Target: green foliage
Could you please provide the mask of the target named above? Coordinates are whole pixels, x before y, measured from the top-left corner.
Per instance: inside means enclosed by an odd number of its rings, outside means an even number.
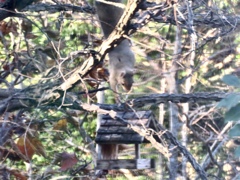
[[[226,98],[222,99],[218,104],[217,107],[221,108],[225,108],[228,110],[225,115],[225,121],[238,121],[240,118],[240,95],[236,93],[232,93],[234,94],[229,94]],[[237,76],[233,75],[225,75],[222,80],[225,83],[230,86],[239,87],[240,87],[240,80]]]
[[[229,74],[231,75],[225,75],[222,80],[224,83],[230,86],[233,86],[239,88],[240,86],[240,80],[237,76],[233,75]]]
[[[236,157],[240,157],[240,146],[239,146],[235,149],[234,154]],[[239,176],[238,175],[238,177],[239,177]]]
[[[225,117],[225,121],[236,121],[240,120],[240,104],[237,104],[237,105],[229,109],[230,110],[226,112]]]
[[[227,122],[231,121],[238,122],[240,119],[240,95],[236,93],[235,93],[228,95],[228,96],[220,101],[217,107],[222,108],[226,108],[227,110],[227,112],[225,114],[225,121]],[[225,75],[222,80],[223,80],[223,82],[230,86],[232,86],[236,88],[239,88],[240,86],[240,80],[237,76],[233,75]],[[229,136],[232,138],[240,138],[240,124],[236,124],[229,132]],[[235,151],[235,156],[240,157],[240,147],[239,145]]]
[[[217,107],[221,108],[225,108],[229,110],[230,109],[236,106],[240,101],[240,95],[235,93],[231,94],[230,93],[227,97],[223,99],[218,103]]]
[[[240,137],[240,124],[236,124],[229,132],[229,136],[232,137]]]

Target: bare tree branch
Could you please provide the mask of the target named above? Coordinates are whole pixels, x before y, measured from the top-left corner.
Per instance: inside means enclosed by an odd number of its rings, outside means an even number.
[[[81,102],[77,102],[75,97],[80,95],[72,93],[66,93],[65,99],[63,99],[63,92],[59,91],[52,91],[48,89],[41,88],[38,86],[33,86],[35,87],[28,88],[18,92],[13,92],[12,94],[8,94],[6,90],[1,89],[0,91],[7,95],[4,100],[1,96],[2,100],[0,104],[0,115],[7,111],[9,112],[23,108],[33,108],[45,106],[51,106],[55,107],[57,106],[61,106],[62,102],[69,108],[81,110],[82,106]],[[130,100],[126,102],[119,105],[99,104],[101,109],[110,110],[122,111],[127,109],[136,108],[141,108],[145,106],[152,105],[157,105],[163,103],[168,103],[169,101],[174,103],[197,102],[202,101],[200,102],[207,101],[215,101],[217,102],[221,100],[226,97],[230,93],[225,93],[219,92],[211,93],[206,92],[206,93],[181,94],[166,94],[168,93],[160,94],[154,94],[138,97]]]
[[[62,11],[70,11],[84,13],[95,14],[95,8],[94,8],[90,6],[77,6],[70,4],[50,4],[42,3],[38,3],[36,4],[27,6],[27,7],[22,10],[22,12],[27,12],[25,11],[31,12],[35,12],[48,11],[50,13],[54,13]]]

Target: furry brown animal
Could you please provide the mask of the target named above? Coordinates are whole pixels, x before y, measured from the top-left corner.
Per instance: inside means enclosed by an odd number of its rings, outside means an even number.
[[[118,85],[122,85],[126,91],[130,91],[133,83],[134,66],[135,62],[135,58],[134,54],[131,49],[129,40],[128,39],[124,39],[119,45],[115,47],[108,53],[110,62],[109,63],[109,72],[110,76],[109,79],[110,85],[113,91],[118,92],[117,87]],[[96,0],[96,5],[97,13],[104,35],[105,38],[109,38],[108,37],[114,29],[122,15],[124,10],[123,7],[122,0]]]

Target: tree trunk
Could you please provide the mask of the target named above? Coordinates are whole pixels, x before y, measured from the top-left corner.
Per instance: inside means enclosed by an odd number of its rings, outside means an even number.
[[[166,174],[162,167],[164,167],[164,159],[162,155],[163,154],[159,154],[159,178],[160,180],[165,178],[165,174]],[[164,107],[164,103],[160,103],[162,104],[159,104],[159,119],[158,119],[160,124],[163,125],[164,121],[165,112]],[[160,67],[162,72],[166,72],[166,61],[165,63],[166,55],[163,53],[161,53],[161,60],[159,64],[159,68]],[[166,91],[166,78],[162,78],[161,80],[160,78],[160,93],[165,93]],[[165,49],[166,43],[164,42],[161,49],[162,49],[163,52]],[[168,34],[169,36],[169,33]]]
[[[179,56],[181,52],[181,32],[182,32],[181,28],[177,26],[176,29],[176,33],[175,44],[173,61],[172,62],[171,67],[169,70],[170,72],[167,78],[168,88],[169,93],[173,93],[176,94],[178,93],[177,80],[177,61],[179,60]],[[170,131],[176,138],[178,137],[178,133],[181,125],[178,119],[178,108],[176,104],[171,102],[170,102],[169,106],[170,126]],[[169,164],[170,180],[175,180],[177,177],[177,172],[179,163],[178,162],[178,152],[174,146],[172,147],[170,147],[172,155],[169,160]]]
[[[191,31],[189,31],[190,41],[190,48],[191,46],[189,57],[187,60],[186,65],[187,69],[186,70],[187,77],[188,76],[185,82],[184,89],[185,87],[184,92],[186,93],[190,93],[192,84],[191,85],[193,69],[192,68],[194,65],[195,53],[197,40],[197,36],[194,29],[193,24],[193,18],[192,5],[192,1],[188,1],[186,0],[185,3],[187,7],[188,11],[188,25],[190,30],[191,28]],[[182,118],[183,123],[182,128],[181,134],[182,136],[182,145],[186,147],[187,147],[188,136],[187,119],[186,115],[188,115],[189,111],[189,103],[185,103],[182,105],[183,109],[183,114],[184,114]],[[187,161],[186,157],[182,156],[182,179],[185,180],[187,179]]]

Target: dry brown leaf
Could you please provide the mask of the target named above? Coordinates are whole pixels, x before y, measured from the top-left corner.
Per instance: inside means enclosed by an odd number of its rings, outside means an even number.
[[[35,150],[35,149],[31,144],[27,137],[23,136],[22,136],[18,139],[17,144],[17,146],[22,154],[25,155],[28,159],[32,159],[33,154],[34,156]]]
[[[18,170],[14,169],[11,169],[10,172],[10,174],[14,176],[17,180],[27,180],[28,178],[26,173],[22,173]]]
[[[12,21],[11,19],[9,22],[5,22],[5,21],[0,22],[0,30],[4,36],[5,35],[6,35],[10,33],[11,32],[15,35],[19,34],[17,32],[17,23]]]
[[[39,36],[32,34],[34,33],[29,32],[25,34],[25,38],[28,39],[34,39],[38,37]]]
[[[75,153],[70,153],[64,152],[60,154],[61,156],[61,168],[59,168],[63,171],[65,171],[71,168],[76,164],[77,164],[78,160]]]
[[[20,137],[17,142],[17,146],[22,154],[26,156],[28,159],[32,159],[32,157],[35,153],[42,156],[46,157],[46,156],[43,145],[42,144],[38,139],[38,138],[30,136],[31,135],[24,136],[24,135]]]
[[[54,123],[53,130],[61,130],[66,131],[67,129],[67,119],[63,119],[59,120],[55,125]]]

